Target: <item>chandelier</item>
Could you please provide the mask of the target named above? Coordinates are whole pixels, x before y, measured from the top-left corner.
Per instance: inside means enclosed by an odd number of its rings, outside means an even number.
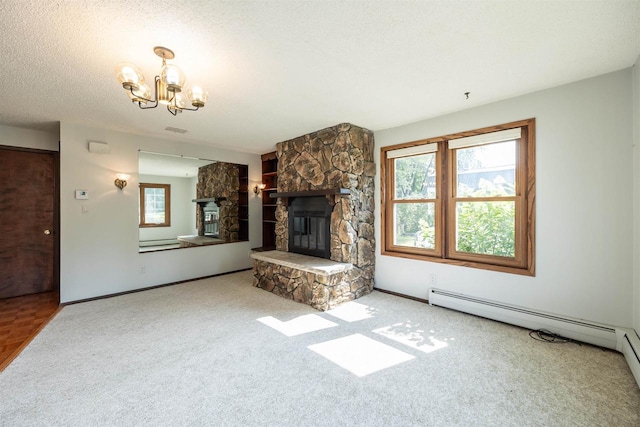
[[[185,76],[181,69],[175,65],[166,63],[166,60],[172,60],[175,56],[173,51],[164,47],[158,46],[153,49],[155,54],[162,59],[162,67],[159,75],[155,75],[154,90],[154,95],[152,99],[150,89],[145,83],[144,77],[138,67],[130,63],[120,63],[116,69],[116,77],[126,91],[130,99],[142,109],[148,109],[155,108],[160,104],[166,105],[169,112],[175,116],[184,110],[195,111],[204,106],[208,98],[208,92],[201,87],[194,85],[186,90],[186,97],[183,92],[185,85]],[[193,108],[188,108],[186,103],[189,103]]]

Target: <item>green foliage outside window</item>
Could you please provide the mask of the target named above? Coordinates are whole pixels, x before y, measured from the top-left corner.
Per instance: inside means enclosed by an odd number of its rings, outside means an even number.
[[[511,201],[477,201],[479,202],[469,201],[465,202],[458,202],[456,206],[457,220],[457,233],[456,250],[462,252],[508,257],[515,257],[515,203]],[[504,196],[513,192],[513,185],[505,184],[503,179],[496,179],[493,183],[486,180],[480,180],[480,189],[473,192],[466,192],[471,197],[481,197]],[[427,222],[421,220],[420,233],[423,241],[433,238],[434,230]]]
[[[422,199],[435,199],[436,195],[435,164],[435,153],[396,159],[395,164],[395,194],[397,199],[407,200]],[[424,240],[420,234],[421,226],[421,221],[433,228],[434,221],[433,203],[404,203],[397,205],[395,211],[396,235],[396,244],[408,246],[433,247],[434,239]]]
[[[456,250],[462,252],[508,257],[515,257],[515,203],[511,201],[467,201],[456,203],[457,224],[456,237]],[[429,154],[397,159],[395,165],[395,192],[397,199],[428,199],[435,198],[435,155]],[[428,248],[435,248],[435,231],[433,203],[404,203],[396,206],[395,213],[396,235],[396,245]],[[484,197],[507,197],[515,194],[515,187],[501,176],[497,176],[492,182],[482,178],[477,181],[475,189],[462,183],[459,184],[459,192],[467,198]],[[459,170],[465,171],[483,166],[476,157],[479,148],[471,150],[459,150],[458,162]]]
[[[458,251],[463,252],[508,257],[515,257],[515,202],[462,202],[457,204],[457,239],[456,246]]]

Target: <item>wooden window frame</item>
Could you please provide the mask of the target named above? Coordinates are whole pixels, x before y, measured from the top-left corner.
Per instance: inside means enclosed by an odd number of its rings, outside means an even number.
[[[530,276],[535,276],[535,118],[432,138],[405,143],[381,148],[381,233],[382,255],[393,256]],[[514,258],[459,252],[455,250],[455,202],[468,200],[456,197],[456,149],[448,149],[448,140],[494,132],[518,127],[522,128],[522,136],[516,143],[516,194],[505,198],[489,197],[486,201],[514,200],[516,204],[515,231],[516,248]],[[394,206],[399,203],[416,202],[415,200],[394,200],[395,181],[394,159],[388,158],[387,152],[437,142],[438,148],[436,155],[436,210],[435,214],[436,230],[436,250],[394,245]],[[474,198],[474,202],[486,199]]]
[[[171,227],[171,188],[170,184],[144,183],[139,183],[139,199],[140,201],[139,206],[140,210],[139,214],[140,218],[139,228],[162,227]],[[165,223],[147,223],[145,217],[145,188],[162,188],[165,192]]]
[[[391,197],[387,200],[387,213],[390,227],[384,228],[384,213],[383,216],[383,235],[386,234],[386,241],[391,252],[402,252],[418,256],[426,255],[433,257],[441,257],[443,253],[442,224],[443,219],[442,198],[439,184],[436,184],[436,198],[424,199],[396,199]],[[413,248],[394,244],[394,229],[393,225],[394,209],[396,205],[405,204],[412,203],[434,203],[435,245],[434,249],[424,248]],[[387,163],[387,167],[390,172],[390,177],[388,183],[390,189],[395,189],[395,164],[392,158]],[[441,168],[439,167],[442,157],[440,146],[438,150],[434,153],[436,158],[436,183],[439,182],[439,175]],[[406,148],[418,145],[424,145],[434,142],[433,140],[423,140],[419,144],[395,146],[397,148]],[[392,194],[396,190],[392,190],[388,193]],[[387,247],[383,243],[383,248]]]

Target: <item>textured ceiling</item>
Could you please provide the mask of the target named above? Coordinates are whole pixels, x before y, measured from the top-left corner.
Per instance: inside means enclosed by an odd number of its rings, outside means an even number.
[[[629,67],[640,54],[640,0],[570,1],[239,1],[153,0],[121,1],[89,0],[81,1],[1,0],[0,5],[0,73],[4,102],[0,103],[0,124],[44,130],[57,130],[57,121],[74,122],[133,133],[220,146],[255,153],[270,151],[275,143],[345,121],[376,131]],[[164,109],[142,111],[132,104],[114,77],[115,66],[124,60],[136,63],[150,81],[159,70],[160,60],[151,49],[159,44],[175,51],[175,63],[183,69],[189,82],[198,82],[209,90],[210,100],[203,110],[173,117]],[[184,135],[166,132],[167,125],[188,130]],[[468,101],[463,94],[472,92]]]

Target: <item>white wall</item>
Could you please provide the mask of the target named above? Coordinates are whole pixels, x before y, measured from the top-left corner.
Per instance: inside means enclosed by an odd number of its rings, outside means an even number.
[[[259,198],[250,198],[250,241],[205,247],[145,253],[138,253],[138,150],[207,158],[249,165],[250,184],[260,181],[261,175],[260,156],[185,143],[121,133],[62,122],[60,131],[61,193],[61,287],[61,301],[66,302],[131,290],[251,267],[250,248],[261,246],[261,210]],[[95,154],[88,151],[88,140],[107,142],[111,148],[111,154]],[[120,172],[130,174],[128,186],[122,191],[114,186],[115,175]],[[74,200],[74,189],[89,190],[89,201]],[[89,212],[82,215],[80,204],[88,205]]]
[[[634,221],[634,254],[633,258],[634,270],[633,280],[634,288],[634,316],[633,325],[636,331],[640,332],[640,55],[633,66],[633,110],[634,144],[633,158],[634,166],[634,190],[633,194],[634,204],[634,213],[633,217]]]
[[[631,68],[621,71],[543,91],[375,133],[379,176],[379,147],[536,117],[536,277],[531,277],[381,255],[380,246],[376,250],[376,287],[426,299],[430,273],[436,273],[436,287],[543,311],[621,326],[632,325],[633,267],[632,259],[633,241],[632,195],[633,191]],[[380,194],[376,200],[376,235],[380,243]]]
[[[58,151],[59,133],[51,133],[26,129],[0,125],[0,145],[3,145],[16,147],[38,149],[53,151]]]
[[[192,235],[197,234],[197,230],[195,226],[196,205],[193,201],[195,192],[195,185],[193,177],[187,178],[147,175],[139,175],[140,182],[162,184],[167,184],[171,185],[170,192],[171,197],[170,208],[170,227],[145,227],[139,229],[139,237],[141,241],[167,239],[174,239],[178,236],[183,235]]]

